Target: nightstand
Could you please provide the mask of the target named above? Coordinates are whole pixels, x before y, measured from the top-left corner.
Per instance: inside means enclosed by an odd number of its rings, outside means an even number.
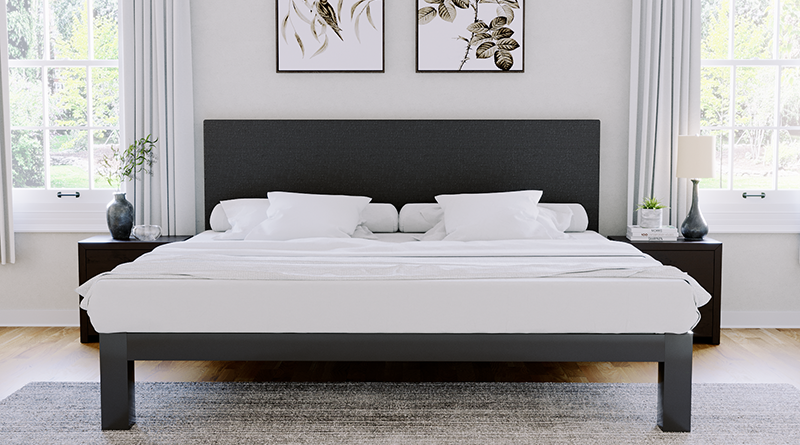
[[[657,241],[649,242],[628,240],[625,236],[612,236],[608,239],[629,243],[666,265],[674,266],[690,275],[711,294],[712,300],[699,309],[701,314],[701,320],[694,329],[694,343],[720,344],[721,275],[722,261],[722,243],[707,237],[700,241],[687,241],[681,238],[677,241]]]
[[[120,264],[133,261],[140,256],[151,251],[160,245],[187,240],[191,236],[163,236],[154,241],[126,240],[113,240],[109,234],[96,236],[79,241],[78,246],[79,276],[79,284],[83,284],[93,277],[103,272],[109,271]],[[80,342],[87,343],[99,341],[99,336],[92,325],[86,311],[80,308]],[[79,295],[79,303],[84,298]]]

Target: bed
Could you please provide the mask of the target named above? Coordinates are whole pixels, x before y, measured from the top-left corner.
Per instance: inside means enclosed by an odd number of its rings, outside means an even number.
[[[503,261],[486,260],[498,246],[471,242],[468,249],[454,241],[447,249],[407,239],[420,234],[378,234],[383,240],[346,239],[311,248],[298,239],[287,254],[279,242],[261,241],[246,254],[207,231],[186,242],[162,247],[108,276],[99,276],[81,294],[100,338],[102,429],[128,429],[135,420],[134,360],[529,361],[658,361],[658,425],[665,431],[690,431],[691,419],[692,327],[696,321],[699,285],[653,266],[654,261],[626,244],[607,241],[598,234],[599,192],[600,122],[591,120],[429,121],[405,120],[207,120],[204,125],[205,219],[211,230],[212,213],[220,202],[238,198],[264,198],[268,190],[333,195],[362,195],[400,210],[408,203],[433,203],[436,196],[544,189],[544,202],[578,204],[585,214],[588,232],[571,234],[568,239],[501,243]],[[566,250],[615,262],[616,275],[575,278]],[[356,262],[395,267],[389,273],[345,279],[331,278]],[[525,275],[530,262],[554,263],[557,276]],[[676,309],[677,324],[665,324],[642,309],[645,296],[656,306],[649,313],[661,314]],[[603,306],[619,307],[620,317],[592,317]],[[650,272],[623,279],[619,272],[641,267]],[[190,261],[184,268],[158,274],[185,257]],[[235,275],[218,276],[217,265],[224,263]],[[397,278],[397,268],[412,270],[412,278]],[[299,271],[297,263],[307,263],[310,256],[316,263]]]

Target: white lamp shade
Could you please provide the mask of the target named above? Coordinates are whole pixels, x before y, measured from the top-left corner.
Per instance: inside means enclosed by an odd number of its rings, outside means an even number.
[[[714,136],[679,136],[678,145],[678,155],[676,176],[680,178],[710,178],[714,176],[714,168],[715,140]]]

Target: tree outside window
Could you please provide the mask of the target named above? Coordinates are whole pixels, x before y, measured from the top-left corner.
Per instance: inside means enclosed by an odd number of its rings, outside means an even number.
[[[59,188],[81,189],[108,188],[108,184],[97,175],[96,163],[119,142],[119,89],[117,0],[7,0],[9,49],[9,77],[11,120],[13,187],[50,189]]]
[[[701,128],[703,133],[717,136],[716,177],[702,180],[701,187],[708,189],[741,190],[800,190],[800,0],[702,0]]]

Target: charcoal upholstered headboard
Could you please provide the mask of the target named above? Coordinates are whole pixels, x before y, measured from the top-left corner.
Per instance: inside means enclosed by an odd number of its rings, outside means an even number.
[[[434,195],[446,193],[470,193],[536,189],[545,191],[541,202],[577,202],[583,204],[589,215],[589,229],[598,230],[600,122],[596,120],[205,120],[204,125],[205,218],[207,227],[212,208],[221,200],[245,197],[266,197],[266,192],[275,190],[311,193],[363,195],[373,197],[372,202],[388,202],[400,209],[403,204],[411,202],[434,202]]]

